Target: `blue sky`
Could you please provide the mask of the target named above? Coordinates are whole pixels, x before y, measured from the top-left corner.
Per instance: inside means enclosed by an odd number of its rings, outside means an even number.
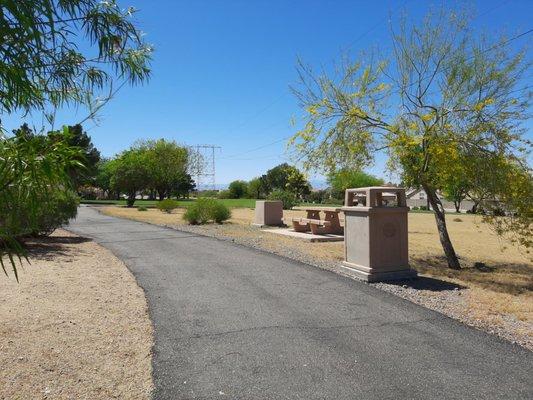
[[[169,138],[188,145],[211,144],[222,146],[217,153],[217,183],[226,183],[236,179],[249,179],[286,160],[284,139],[295,132],[295,127],[290,124],[291,118],[298,118],[301,114],[288,86],[296,81],[295,61],[298,56],[312,65],[330,65],[346,47],[354,54],[371,46],[389,43],[388,21],[389,13],[404,10],[411,16],[419,17],[426,13],[429,7],[439,3],[417,0],[406,1],[276,0],[189,0],[119,0],[124,7],[132,5],[140,10],[136,18],[147,39],[155,48],[152,79],[145,86],[122,89],[117,96],[101,113],[98,124],[89,121],[85,126],[103,155],[110,156],[126,148],[138,138]],[[479,15],[473,22],[475,29],[506,32],[510,35],[531,29],[530,17],[533,13],[533,0],[496,0],[472,2]],[[84,113],[69,111],[60,114],[60,124],[77,122]],[[383,157],[378,157],[376,165],[369,171],[386,179]],[[11,117],[3,120],[5,128],[12,129],[18,124],[18,118]],[[531,34],[515,43],[521,47],[531,40]]]

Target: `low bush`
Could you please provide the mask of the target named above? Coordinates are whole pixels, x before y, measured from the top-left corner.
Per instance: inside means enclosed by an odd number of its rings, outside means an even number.
[[[179,207],[179,205],[178,201],[171,199],[166,199],[162,200],[157,203],[157,207],[160,211],[165,212],[170,214],[173,210]]]
[[[418,206],[414,206],[410,208],[412,209],[410,210],[416,210],[414,211],[419,210],[419,207]]]
[[[145,206],[141,206],[137,207],[138,211],[146,211],[149,209]]]
[[[80,200],[77,194],[71,190],[60,190],[49,195],[48,199],[44,201],[39,213],[39,217],[37,220],[37,227],[32,234],[37,235],[48,235],[61,226],[68,224],[69,220],[75,218],[77,214],[77,210]]]
[[[283,209],[290,209],[298,204],[299,202],[295,194],[291,192],[282,190],[275,190],[267,197],[269,201],[270,200],[281,200],[283,204]]]
[[[0,208],[0,225],[10,234],[14,237],[34,236],[49,235],[56,229],[68,223],[70,219],[75,218],[77,214],[77,209],[79,202],[79,198],[75,192],[71,190],[60,188],[52,190],[48,190],[31,199],[25,199],[7,204],[3,204]]]
[[[428,207],[426,206],[421,206],[420,205],[419,210],[423,211],[427,211],[428,209]]]
[[[456,222],[462,222],[464,221],[460,218],[454,218],[453,221]]]
[[[215,199],[209,198],[200,198],[189,206],[183,217],[191,224],[204,224],[210,221],[213,221],[217,223],[221,223],[231,217],[231,213],[228,207]]]
[[[225,221],[229,219],[231,216],[231,212],[229,208],[225,205],[219,202],[215,202],[217,203],[213,206],[212,214],[212,218],[216,223],[220,224]]]

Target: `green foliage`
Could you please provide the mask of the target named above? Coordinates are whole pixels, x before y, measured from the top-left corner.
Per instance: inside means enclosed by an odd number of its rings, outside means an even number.
[[[268,200],[281,200],[283,204],[283,209],[290,209],[295,206],[298,205],[299,201],[294,193],[290,191],[284,190],[274,190],[267,196]]]
[[[49,193],[42,199],[41,206],[35,216],[36,218],[36,226],[31,235],[49,235],[56,229],[64,225],[68,224],[69,220],[75,218],[77,214],[77,208],[79,204],[79,198],[73,190],[67,190],[57,188],[59,189]]]
[[[113,174],[111,178],[111,186],[117,190],[126,193],[128,197],[127,202],[128,207],[132,207],[136,199],[137,193],[147,187],[149,183],[149,173],[148,164],[146,161],[146,152],[141,149],[132,148],[121,153],[113,163],[112,168]]]
[[[490,177],[490,185],[483,185],[486,190],[480,202],[480,206],[484,211],[483,220],[491,224],[497,234],[508,238],[514,243],[527,248],[533,247],[533,177],[531,169],[526,168],[522,165],[502,157],[499,161],[491,160],[492,168],[477,175],[477,179],[486,179]]]
[[[179,202],[175,200],[171,199],[166,199],[162,200],[157,203],[157,207],[160,211],[165,212],[170,214],[173,210],[179,207]]]
[[[258,178],[254,178],[248,182],[247,189],[247,196],[252,199],[262,199],[266,197],[268,190],[266,186],[265,185],[264,179],[263,179],[259,177]]]
[[[374,186],[380,186],[384,184],[383,180],[359,170],[354,170],[345,168],[340,170],[330,172],[327,177],[332,191],[332,196],[336,199],[344,199],[345,190],[349,188],[354,188]]]
[[[96,168],[96,174],[94,183],[96,187],[100,188],[104,193],[105,197],[110,197],[112,193],[115,189],[113,185],[113,177],[115,173],[115,170],[118,164],[116,159],[102,159],[97,163]]]
[[[248,183],[242,180],[237,180],[230,183],[228,189],[229,194],[229,198],[231,198],[236,199],[245,197],[248,191]]]
[[[228,199],[232,198],[229,190],[220,190],[217,194],[217,198],[220,199]]]
[[[18,238],[32,234],[45,233],[67,221],[69,217],[74,215],[73,210],[76,199],[68,189],[71,184],[68,171],[75,167],[82,167],[79,161],[81,150],[68,145],[69,129],[65,127],[62,133],[62,140],[53,140],[41,135],[20,135],[8,138],[0,137],[0,263],[6,273],[3,256],[7,254],[16,277],[17,275],[16,265],[13,256],[21,257],[25,254]]]
[[[139,206],[138,205],[137,210],[141,212],[148,211],[148,208],[145,206]]]
[[[34,236],[49,235],[56,229],[66,224],[77,215],[77,207],[79,203],[79,199],[75,192],[58,187],[53,190],[47,190],[37,194],[38,207],[36,207],[30,202],[20,202],[12,206],[9,210],[2,210],[3,217],[2,224],[12,235],[18,238],[22,238],[28,236]]]
[[[143,36],[131,21],[134,9],[120,7],[115,1],[83,0],[17,0],[13,1],[3,1],[0,7],[0,56],[0,115],[21,111],[25,116],[33,111],[41,112],[48,122],[53,123],[55,111],[63,106],[84,106],[89,109],[89,114],[85,120],[93,117],[113,96],[117,89],[113,87],[113,82],[117,79],[134,84],[146,80],[150,74],[149,65],[152,48],[143,42]],[[0,262],[5,272],[3,256],[8,255],[16,277],[17,271],[13,256],[23,257],[24,251],[17,239],[16,232],[11,232],[5,224],[12,211],[22,204],[32,211],[29,223],[35,226],[39,208],[38,199],[48,190],[62,190],[71,186],[69,173],[85,168],[80,161],[88,156],[72,145],[77,141],[66,127],[62,133],[54,134],[56,140],[47,140],[42,137],[32,138],[6,138],[0,120],[0,204],[4,209],[4,213],[0,214]],[[103,90],[109,90],[108,96],[102,96]]]
[[[163,139],[138,142],[134,147],[135,150],[145,153],[145,161],[148,172],[148,184],[149,188],[156,190],[161,200],[171,195],[172,192],[177,191],[181,193],[187,193],[191,189],[191,177],[187,173],[189,154],[187,148],[179,145],[173,141],[168,141]]]
[[[209,198],[200,198],[188,207],[184,217],[190,224],[204,224],[210,221],[213,221],[217,223],[221,223],[231,217],[231,213],[227,206],[215,199]]]
[[[479,198],[486,198],[485,194],[500,195],[524,218],[520,224],[500,225],[492,219],[500,234],[509,228],[521,236],[529,231],[525,229],[528,199],[513,200],[504,193],[526,196],[528,190],[517,190],[518,183],[531,178],[525,157],[532,144],[524,137],[523,121],[527,120],[530,97],[527,87],[523,89],[523,78],[530,65],[525,59],[525,51],[514,51],[505,37],[489,40],[487,36],[474,36],[465,16],[455,12],[429,15],[419,25],[403,20],[392,38],[391,60],[374,63],[371,56],[352,62],[344,60],[332,76],[315,74],[311,67],[299,63],[300,86],[292,88],[307,114],[304,128],[296,134],[291,142],[304,157],[305,166],[327,172],[336,167],[358,169],[372,163],[377,152],[385,148],[390,156],[389,168],[400,175],[407,186],[424,188],[435,214],[440,238],[450,268],[461,268],[448,235],[443,207],[436,190],[444,188],[451,193],[457,185],[451,176],[468,177],[468,192]],[[477,179],[480,167],[491,159],[508,161],[503,170],[520,170],[508,175],[515,182],[492,177]],[[532,243],[525,238],[520,242],[527,245]]]
[[[311,187],[302,172],[300,172],[297,168],[286,163],[283,163],[267,171],[267,173],[261,177],[263,187],[267,193],[271,193],[273,190],[290,191],[297,197],[301,197],[310,193]]]
[[[81,153],[80,159],[78,161],[84,165],[84,169],[77,168],[73,168],[68,171],[70,177],[75,188],[79,188],[81,185],[94,183],[94,179],[97,173],[97,166],[100,160],[100,153],[97,148],[93,145],[91,138],[86,132],[84,132],[81,123],[73,126],[68,127],[70,134],[67,144],[80,149]],[[51,140],[61,140],[61,132],[55,131],[47,133]]]
[[[227,220],[231,218],[231,212],[227,206],[220,202],[215,202],[217,203],[213,206],[212,213],[212,218],[216,223],[220,224]]]
[[[85,104],[93,113],[103,105],[97,102],[93,94],[110,86],[114,78],[126,79],[133,83],[143,81],[148,77],[151,48],[143,42],[143,37],[132,21],[133,8],[121,8],[115,1],[83,0],[17,0],[2,2],[0,17],[0,34],[2,41],[0,68],[0,84],[2,91],[0,98],[0,115],[22,109],[25,113],[34,110],[44,111],[49,106],[55,109],[67,104]]]

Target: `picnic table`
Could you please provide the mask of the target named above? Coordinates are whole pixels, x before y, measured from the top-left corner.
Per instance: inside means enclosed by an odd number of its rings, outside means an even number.
[[[314,234],[343,234],[343,228],[340,224],[339,214],[341,211],[341,207],[331,207],[309,206],[300,206],[291,208],[294,210],[306,211],[307,214],[306,218],[292,218],[293,227],[296,232],[305,232],[310,231]],[[324,214],[324,219],[321,218],[322,211]]]

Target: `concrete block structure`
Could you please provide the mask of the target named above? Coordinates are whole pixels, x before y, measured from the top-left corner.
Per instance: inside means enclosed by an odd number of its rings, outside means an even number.
[[[405,190],[397,187],[367,187],[346,190],[345,199],[345,205],[342,209],[345,216],[344,236],[345,240],[345,261],[341,264],[344,271],[354,276],[370,282],[412,278],[416,276],[416,272],[409,267],[408,252],[408,208],[406,204]]]
[[[251,225],[261,227],[270,226],[284,226],[283,219],[283,205],[282,201],[275,200],[273,201],[262,200],[256,201],[254,221]]]

